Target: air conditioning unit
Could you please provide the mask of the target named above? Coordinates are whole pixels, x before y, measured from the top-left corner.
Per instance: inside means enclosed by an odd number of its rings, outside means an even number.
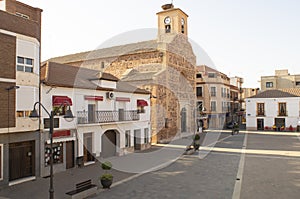
[[[112,92],[107,92],[107,98],[109,99],[113,99],[114,97],[114,93]]]

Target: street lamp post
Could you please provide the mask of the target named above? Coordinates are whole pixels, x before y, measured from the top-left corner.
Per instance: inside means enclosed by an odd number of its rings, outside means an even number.
[[[31,113],[29,117],[32,118],[39,118],[39,116],[36,109],[36,105],[39,104],[45,111],[49,117],[50,121],[50,127],[49,131],[50,137],[50,182],[49,193],[49,197],[50,199],[54,199],[54,195],[53,178],[53,139],[54,121],[54,116],[57,112],[63,105],[67,104],[68,106],[69,107],[64,116],[65,119],[73,119],[74,117],[71,110],[70,109],[70,104],[66,101],[60,104],[59,108],[54,111],[53,110],[49,113],[42,103],[38,102],[37,101],[34,105],[34,108]]]

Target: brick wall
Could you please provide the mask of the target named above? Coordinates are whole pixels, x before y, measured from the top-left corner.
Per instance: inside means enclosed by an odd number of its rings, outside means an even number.
[[[4,78],[15,79],[16,77],[16,37],[3,34],[0,33],[0,78]]]
[[[27,15],[28,16],[30,20],[38,22],[38,24],[41,24],[41,14],[42,10],[38,8],[35,8],[21,2],[14,0],[6,0],[6,11],[14,15],[16,12]]]
[[[36,38],[37,38],[39,42],[41,39],[41,27],[39,22],[34,21],[22,18],[0,10],[0,20],[1,18],[0,29],[1,29],[17,33],[31,37]]]
[[[9,127],[15,127],[15,115],[16,109],[15,105],[16,101],[15,102],[16,96],[16,91],[17,90],[13,89],[8,92],[6,89],[7,88],[13,86],[15,86],[15,83],[12,83],[0,82],[0,124],[0,128],[7,128],[9,124]],[[9,108],[8,105],[8,93],[9,95]],[[8,124],[8,120],[9,118],[9,122]]]

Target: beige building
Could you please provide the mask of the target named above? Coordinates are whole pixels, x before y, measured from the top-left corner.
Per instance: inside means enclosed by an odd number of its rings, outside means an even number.
[[[287,69],[283,69],[285,70],[275,70],[275,75],[273,76],[262,76],[261,79],[261,90],[263,91],[273,89],[295,88],[300,88],[300,74],[296,75],[290,75]]]
[[[196,83],[196,87],[197,103],[199,107],[199,111],[204,110],[208,118],[203,120],[203,124],[205,128],[215,128],[222,129],[227,122],[230,118],[231,97],[230,92],[231,90],[230,79],[227,75],[205,65],[200,65],[202,66],[197,66]]]
[[[230,98],[231,102],[230,109],[231,120],[229,121],[234,121],[240,123],[242,122],[243,117],[245,113],[244,110],[246,110],[242,108],[242,104],[244,103],[244,98],[242,98],[243,92],[243,88],[242,88],[244,81],[244,79],[240,77],[234,76],[236,77],[230,77]]]
[[[154,40],[144,41],[102,49],[49,59],[53,62],[63,63],[75,66],[88,68],[109,73],[140,88],[144,88],[152,93],[151,98],[151,121],[152,143],[161,142],[167,142],[176,136],[181,136],[181,133],[193,133],[195,129],[195,120],[194,116],[195,102],[195,71],[196,59],[191,45],[188,40],[187,34],[188,30],[188,15],[179,8],[174,8],[172,3],[162,6],[163,10],[157,13],[158,25],[158,37]]]

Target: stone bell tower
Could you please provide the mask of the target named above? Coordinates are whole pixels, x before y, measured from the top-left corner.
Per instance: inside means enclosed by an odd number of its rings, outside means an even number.
[[[157,13],[158,19],[158,36],[166,35],[183,34],[186,36],[188,35],[188,25],[187,21],[188,19],[188,15],[180,9],[178,8],[174,8],[174,4],[166,4],[162,6],[163,11],[161,11]]]

